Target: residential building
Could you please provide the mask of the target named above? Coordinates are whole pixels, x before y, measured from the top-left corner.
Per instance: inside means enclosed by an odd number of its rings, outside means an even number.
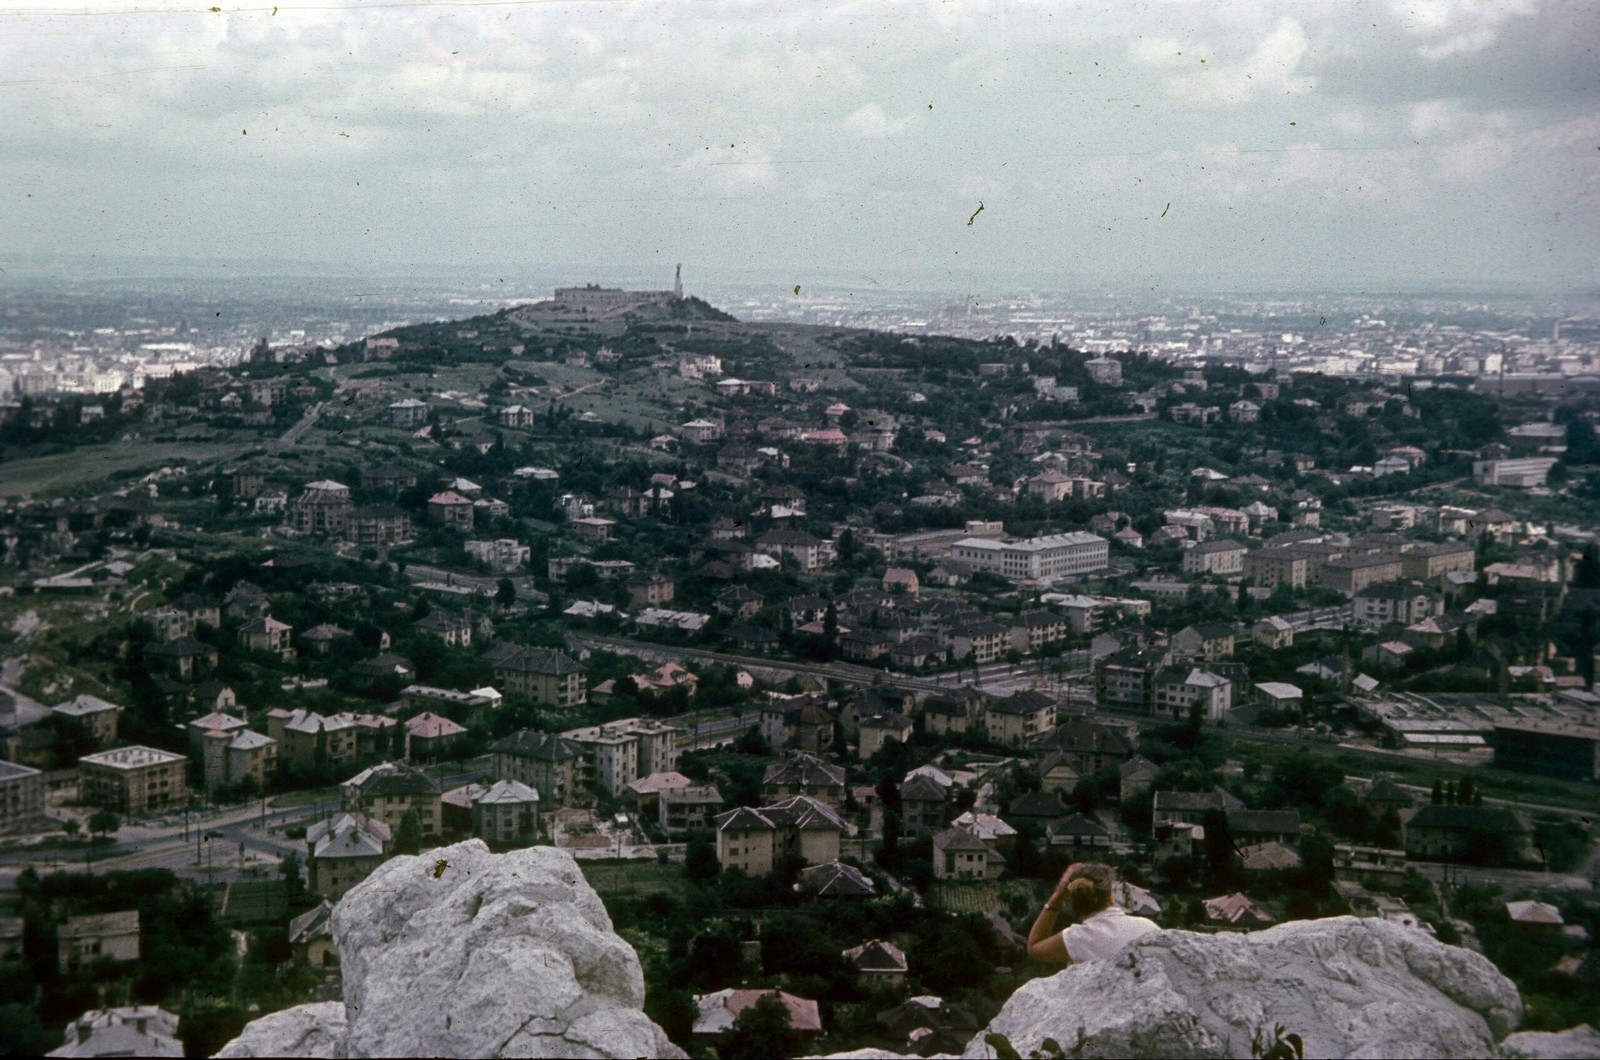
[[[218,665],[219,655],[215,647],[186,635],[161,643],[150,643],[145,645],[143,655],[148,665],[184,680],[192,680]]]
[[[908,970],[906,954],[891,942],[874,939],[842,952],[843,959],[856,968],[862,984],[881,984],[896,988],[903,984]]]
[[[386,548],[408,543],[412,537],[411,519],[408,513],[392,505],[385,504],[355,508],[350,514],[347,533],[349,541],[359,547]]]
[[[840,836],[844,830],[843,822],[829,805],[808,796],[795,796],[780,802],[758,808],[741,807],[715,816],[718,860],[724,870],[738,869],[752,876],[766,876],[787,856],[798,855],[806,865],[819,865],[838,860]]]
[[[313,655],[326,656],[336,642],[350,638],[354,635],[352,631],[329,623],[322,623],[307,630],[300,635],[299,639]]]
[[[1537,859],[1533,846],[1533,827],[1521,812],[1495,807],[1427,804],[1402,816],[1402,842],[1408,858],[1458,860],[1468,858],[1484,864],[1513,865]]]
[[[140,915],[137,909],[124,911],[69,917],[56,928],[58,970],[65,975],[100,960],[134,962],[140,959]]]
[[[1428,582],[1455,571],[1471,572],[1475,565],[1475,552],[1472,546],[1464,542],[1446,542],[1437,544],[1419,545],[1403,555],[1401,574],[1403,578]]]
[[[417,710],[437,712],[470,728],[487,724],[502,704],[503,698],[498,691],[491,687],[462,691],[418,685],[409,685],[400,692],[400,702],[404,711]]]
[[[824,761],[812,754],[799,753],[771,765],[765,771],[762,788],[762,799],[773,802],[796,796],[804,796],[815,799],[836,809],[842,805],[844,800],[845,771]]]
[[[1009,647],[1010,640],[1008,627],[984,618],[960,623],[952,628],[949,635],[950,658],[980,665],[996,661]]]
[[[474,506],[472,500],[453,490],[446,490],[430,497],[427,504],[428,519],[430,523],[470,533],[474,524]]]
[[[295,653],[292,644],[293,627],[268,616],[259,616],[238,627],[237,638],[240,647],[247,651],[274,654],[285,660],[293,659]]]
[[[786,555],[792,557],[799,569],[805,572],[814,572],[830,565],[834,557],[833,545],[802,531],[792,530],[772,530],[756,539],[757,551],[778,559]]]
[[[344,810],[384,824],[392,831],[397,829],[403,816],[410,811],[415,811],[424,837],[436,837],[442,834],[441,788],[437,781],[418,768],[399,763],[384,763],[364,770],[340,785]]]
[[[1329,559],[1321,566],[1318,577],[1319,584],[1342,591],[1352,597],[1367,586],[1382,582],[1394,581],[1400,578],[1402,567],[1402,556],[1376,554],[1372,555],[1352,555]]]
[[[788,1009],[790,1027],[808,1041],[822,1033],[823,1028],[817,1002],[778,990],[726,989],[695,998],[699,1013],[692,1026],[692,1034],[708,1036],[720,1035],[731,1030],[740,1014],[765,996],[775,997]]]
[[[1473,478],[1477,485],[1516,488],[1545,487],[1550,470],[1558,461],[1556,457],[1527,457],[1523,458],[1475,461],[1473,465]]]
[[[534,410],[522,405],[518,404],[499,409],[496,415],[499,426],[510,429],[530,429],[534,426],[535,418]]]
[[[170,752],[136,745],[96,753],[79,758],[80,796],[86,804],[110,809],[126,816],[140,816],[153,811],[186,804],[188,796],[186,779],[187,757]]]
[[[320,765],[334,767],[355,757],[358,752],[357,740],[358,732],[353,718],[320,715],[305,709],[290,710],[275,708],[268,712],[268,735],[279,743],[278,755],[282,766],[302,771],[313,771]]]
[[[908,716],[893,712],[887,712],[860,718],[857,723],[859,738],[858,754],[862,758],[867,758],[881,750],[891,739],[903,745],[910,742],[914,724]]]
[[[1172,637],[1171,650],[1174,657],[1186,659],[1203,659],[1213,661],[1229,658],[1233,655],[1237,631],[1231,624],[1220,622],[1202,622],[1184,628]]]
[[[1308,582],[1310,561],[1306,556],[1295,550],[1287,548],[1264,548],[1245,554],[1241,568],[1244,579],[1256,585],[1270,588],[1282,584],[1294,589],[1303,588]]]
[[[951,549],[951,558],[975,570],[988,572],[1009,580],[1044,585],[1103,569],[1108,565],[1109,541],[1096,535],[1082,532],[1072,532],[1009,542],[991,538],[971,537],[956,542]]]
[[[912,774],[906,778],[900,789],[902,827],[907,834],[939,830],[944,827],[948,793],[946,788],[937,781],[925,775]]]
[[[548,807],[555,808],[569,805],[576,791],[580,767],[585,755],[584,748],[555,734],[523,729],[490,745],[496,780],[515,780],[538,791]]]
[[[430,409],[426,402],[413,398],[405,398],[390,404],[387,409],[392,427],[403,429],[415,429],[426,424]]]
[[[343,537],[346,533],[352,505],[349,486],[330,480],[321,480],[308,483],[301,494],[289,504],[287,514],[289,527],[300,535]]]
[[[118,720],[122,707],[86,692],[51,708],[51,714],[56,718],[78,726],[98,749],[116,742]]]
[[[1052,729],[1055,723],[1056,699],[1040,691],[1022,690],[990,703],[984,713],[984,722],[987,738],[992,742],[1011,747],[1021,747],[1029,745]]]
[[[933,853],[934,871],[936,879],[988,879],[997,877],[1003,870],[1005,860],[1001,854],[973,832],[965,828],[954,826],[933,836]]]
[[[405,721],[405,758],[414,761],[435,761],[444,757],[450,748],[470,730],[451,719],[431,712],[424,712]]]
[[[1355,593],[1353,604],[1355,620],[1362,626],[1369,629],[1378,629],[1390,624],[1409,625],[1442,613],[1443,600],[1440,594],[1415,582],[1393,581],[1368,585]]]
[[[386,825],[346,811],[329,820],[313,823],[307,830],[306,839],[308,850],[308,888],[312,894],[335,901],[368,876],[389,857],[393,831]]]
[[[43,774],[39,770],[13,762],[0,761],[0,835],[28,834],[37,830],[45,822],[45,795]]]
[[[465,648],[471,646],[474,627],[473,619],[461,613],[450,611],[433,611],[412,623],[412,628],[421,633],[435,637],[448,646]]]
[[[594,726],[570,730],[560,734],[564,740],[583,749],[584,757],[579,766],[577,781],[580,786],[595,785],[610,795],[621,795],[629,784],[641,777],[675,770],[678,758],[678,740],[682,731],[655,719],[629,718]]]
[[[1242,573],[1248,548],[1242,543],[1230,540],[1219,539],[1200,542],[1185,550],[1183,557],[1183,570],[1188,573],[1226,575]]]
[[[660,827],[671,837],[689,832],[707,830],[714,828],[715,818],[722,812],[725,801],[715,786],[686,785],[662,790],[657,799],[657,817]]]
[[[1023,612],[1008,620],[1008,648],[1025,655],[1036,653],[1064,639],[1071,628],[1068,617],[1046,610],[1032,610]]]
[[[295,960],[314,968],[328,968],[338,964],[337,949],[333,940],[330,923],[333,903],[324,898],[316,907],[291,919],[288,926],[289,941]]]
[[[181,1057],[185,1055],[183,1042],[177,1038],[179,1017],[155,1006],[129,1006],[85,1012],[65,1028],[64,1044],[45,1055],[52,1057],[106,1057],[129,1056],[154,1057]]]
[[[1168,713],[1177,718],[1186,718],[1193,707],[1198,705],[1205,720],[1220,721],[1232,706],[1232,682],[1227,678],[1207,670],[1184,666],[1165,668],[1157,674],[1153,688],[1155,709],[1159,713]]]
[[[198,744],[197,755],[201,762],[205,786],[208,794],[215,794],[218,790],[233,785],[250,784],[258,791],[264,790],[267,781],[276,774],[277,762],[277,741],[265,735],[248,730],[242,723],[236,727],[225,728],[218,726],[201,730],[197,739],[191,726],[191,744]],[[214,718],[226,715],[210,715]]]
[[[587,702],[587,675],[582,665],[555,649],[535,647],[516,647],[499,658],[492,668],[495,682],[509,699],[540,705],[567,708],[579,706]]]
[[[533,788],[516,780],[499,780],[472,798],[472,817],[474,834],[495,846],[523,846],[531,844],[538,838],[539,792]]]
[[[659,572],[637,572],[628,578],[625,584],[629,595],[629,606],[634,608],[657,607],[672,603],[675,596],[675,587],[672,579]]]
[[[1251,628],[1252,643],[1270,650],[1276,650],[1293,645],[1294,638],[1294,627],[1285,619],[1275,616],[1270,616],[1257,621]]]

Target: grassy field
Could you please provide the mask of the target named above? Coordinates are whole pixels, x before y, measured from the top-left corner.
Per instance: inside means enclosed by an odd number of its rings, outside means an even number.
[[[90,488],[103,488],[108,477],[119,472],[147,472],[166,466],[199,465],[233,458],[262,444],[259,438],[240,437],[237,441],[159,443],[144,441],[80,447],[70,452],[9,459],[0,471],[0,494],[25,494],[37,496],[65,495]]]
[[[1007,912],[1013,897],[1020,896],[1024,899],[1023,905],[1030,908],[1036,903],[1035,887],[1032,881],[1020,880],[997,881],[993,880],[942,880],[935,883],[926,896],[930,906],[944,912],[957,914],[972,913],[983,915],[996,911]]]
[[[218,916],[230,922],[248,924],[267,922],[282,918],[287,910],[285,887],[281,879],[237,882],[217,889]]]
[[[625,862],[606,862],[580,861],[579,864],[587,880],[603,900],[614,897],[632,897],[663,892],[679,894],[684,890],[687,883],[682,864],[661,864],[655,861],[642,859]]]

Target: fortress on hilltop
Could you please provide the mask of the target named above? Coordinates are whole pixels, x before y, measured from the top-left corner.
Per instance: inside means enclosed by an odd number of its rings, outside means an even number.
[[[684,298],[680,263],[676,270],[674,287],[669,290],[626,290],[590,284],[579,287],[565,287],[554,289],[554,301],[569,311],[601,316],[623,313],[647,306],[665,306]]]

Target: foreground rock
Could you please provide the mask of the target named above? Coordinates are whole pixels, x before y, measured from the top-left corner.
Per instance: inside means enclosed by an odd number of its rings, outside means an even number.
[[[1523,1032],[1511,1035],[1501,1043],[1501,1055],[1511,1060],[1600,1060],[1600,1032],[1585,1024],[1562,1032]]]
[[[473,840],[385,863],[338,904],[330,921],[343,972],[345,1028],[305,1006],[251,1024],[224,1052],[241,1056],[267,1033],[315,1023],[324,1037],[339,1035],[334,1053],[296,1052],[287,1041],[277,1055],[361,1057],[684,1057],[642,1010],[644,990],[641,966],[632,948],[615,934],[604,907],[569,855],[553,848],[536,848],[493,856],[481,841]]]
[[[262,1058],[283,1056],[332,1059],[341,1056],[347,1029],[345,1006],[340,1001],[302,1005],[265,1016],[248,1024],[238,1037],[216,1054],[218,1058]]]
[[[1074,967],[1024,985],[962,1055],[992,1058],[983,1036],[1000,1032],[1023,1057],[1051,1037],[1074,1057],[1213,1058],[1252,1057],[1252,1041],[1261,1033],[1269,1047],[1275,1024],[1302,1038],[1306,1057],[1495,1057],[1498,1040],[1517,1026],[1523,1009],[1515,986],[1483,956],[1438,942],[1422,932],[1370,918],[1345,917],[1290,923],[1248,935],[1163,932],[1136,941],[1115,958]]]

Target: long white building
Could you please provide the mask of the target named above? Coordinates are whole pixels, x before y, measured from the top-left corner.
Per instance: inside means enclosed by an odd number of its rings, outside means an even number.
[[[972,537],[956,542],[952,547],[951,558],[975,569],[988,572],[1013,581],[1044,584],[1103,569],[1108,565],[1109,544],[1107,540],[1088,532],[1071,532],[1008,542],[990,538]]]

